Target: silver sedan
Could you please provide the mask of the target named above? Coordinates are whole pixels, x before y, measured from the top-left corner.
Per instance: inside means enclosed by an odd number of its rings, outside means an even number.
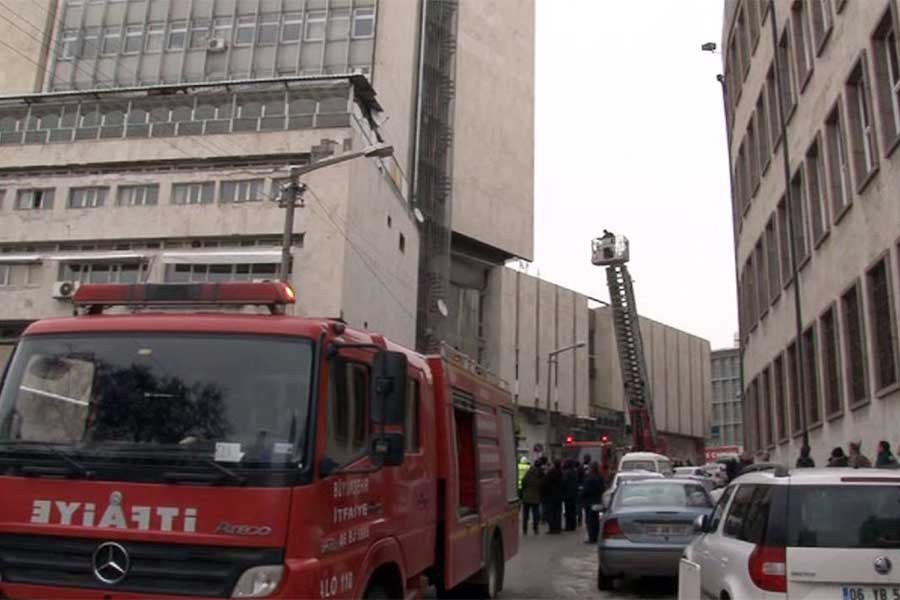
[[[709,493],[701,483],[687,479],[649,479],[638,481],[624,482],[615,492],[611,500],[611,505],[601,520],[601,532],[598,548],[598,589],[611,590],[615,579],[625,576],[677,576],[679,561],[685,548],[693,538],[693,523],[697,516],[711,513],[713,506]]]

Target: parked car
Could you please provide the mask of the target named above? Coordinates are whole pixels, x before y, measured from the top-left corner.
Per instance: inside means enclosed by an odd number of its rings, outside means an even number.
[[[695,526],[698,535],[685,550],[685,558],[699,564],[701,585],[704,595],[718,599],[764,598],[768,599],[821,598],[875,600],[900,598],[900,472],[871,469],[800,469],[790,472],[783,468],[758,471],[739,477],[725,489],[711,516],[699,518]]]
[[[674,470],[674,477],[690,479],[698,482],[706,488],[708,492],[712,492],[715,487],[716,487],[714,479],[701,467],[676,467]]]
[[[713,508],[712,500],[704,487],[695,481],[670,478],[651,478],[635,481],[624,481],[612,497],[612,504],[601,520],[601,532],[598,548],[598,590],[611,590],[615,579],[626,576],[677,576],[679,564],[684,549],[694,536],[694,522],[699,517],[709,515]]]
[[[672,475],[673,471],[672,464],[669,458],[660,454],[648,452],[631,452],[623,455],[620,460],[617,471],[619,472],[637,470],[657,472],[667,476]]]
[[[613,479],[612,483],[604,492],[602,496],[602,503],[604,507],[610,506],[610,499],[618,486],[627,481],[635,481],[647,479],[661,479],[665,477],[662,474],[650,471],[635,470],[637,471],[618,472]]]

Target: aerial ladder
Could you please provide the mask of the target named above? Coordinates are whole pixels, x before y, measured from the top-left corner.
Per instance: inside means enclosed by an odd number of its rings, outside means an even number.
[[[620,366],[624,388],[624,396],[630,419],[633,451],[648,451],[664,453],[654,422],[651,395],[638,315],[631,277],[626,265],[630,258],[628,238],[604,230],[604,236],[592,240],[592,263],[596,266],[605,266]]]

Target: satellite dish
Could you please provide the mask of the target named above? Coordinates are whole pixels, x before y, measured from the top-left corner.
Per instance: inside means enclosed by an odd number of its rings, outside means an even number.
[[[424,215],[420,209],[416,207],[416,208],[413,209],[413,214],[415,218],[420,224],[424,223],[425,219]]]
[[[446,302],[442,299],[437,299],[436,303],[438,310],[443,317],[447,317],[449,315],[449,311]]]

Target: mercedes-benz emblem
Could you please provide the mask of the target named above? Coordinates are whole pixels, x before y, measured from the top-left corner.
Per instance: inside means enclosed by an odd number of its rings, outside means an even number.
[[[874,567],[876,572],[881,575],[885,575],[889,573],[892,569],[892,563],[887,556],[879,556],[874,562]]]
[[[130,560],[127,550],[121,545],[114,542],[105,542],[97,547],[93,555],[93,572],[96,578],[100,581],[107,584],[116,584],[123,580],[126,576],[130,567]]]

